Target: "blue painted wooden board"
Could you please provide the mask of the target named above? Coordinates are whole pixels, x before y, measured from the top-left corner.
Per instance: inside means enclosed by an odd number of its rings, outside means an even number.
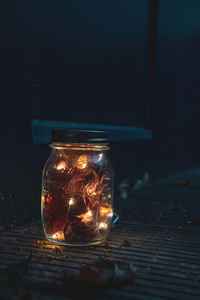
[[[143,140],[147,140],[152,139],[152,131],[144,128],[140,128],[129,126],[117,126],[113,125],[95,124],[83,123],[73,122],[61,121],[49,120],[51,121],[43,120],[32,120],[32,135],[34,144],[47,144],[51,143],[51,131],[54,129],[80,130],[104,130],[108,132],[108,137],[109,141],[124,141]]]

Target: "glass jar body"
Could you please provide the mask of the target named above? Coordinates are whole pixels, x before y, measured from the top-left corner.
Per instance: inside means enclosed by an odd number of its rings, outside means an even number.
[[[77,246],[92,245],[101,243],[105,241],[109,233],[112,221],[113,213],[113,178],[114,174],[112,164],[107,156],[108,147],[106,145],[62,144],[52,144],[52,151],[43,169],[42,184],[41,209],[43,228],[47,239],[53,242],[65,245]]]

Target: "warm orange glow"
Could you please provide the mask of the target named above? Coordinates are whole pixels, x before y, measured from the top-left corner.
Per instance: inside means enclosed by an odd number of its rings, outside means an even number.
[[[64,238],[64,233],[62,231],[58,231],[58,232],[52,235],[52,238],[58,240],[63,240]]]
[[[90,222],[93,220],[93,215],[91,210],[90,210],[86,213],[82,214],[77,217],[82,219],[80,220],[85,223],[89,223]]]
[[[77,163],[76,164],[77,168],[82,169],[86,168],[86,167],[88,163],[87,156],[86,155],[82,155],[78,157],[80,158],[77,159]]]
[[[41,203],[44,204],[45,200],[45,198],[43,194],[41,197]]]
[[[112,217],[113,216],[113,212],[111,207],[105,207],[101,206],[100,209],[99,213],[101,214],[99,215],[106,216]]]
[[[69,201],[69,205],[73,205],[75,201],[74,202],[74,198],[71,197]]]
[[[62,161],[57,165],[56,169],[60,171],[64,171],[66,169],[66,165],[64,161]]]
[[[87,188],[87,192],[88,196],[96,196],[96,184],[92,185],[89,185]]]
[[[103,222],[100,222],[99,225],[99,229],[106,229],[107,228],[107,224]]]

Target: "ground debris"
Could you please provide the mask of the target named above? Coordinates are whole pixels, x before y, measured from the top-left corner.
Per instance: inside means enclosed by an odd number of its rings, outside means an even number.
[[[133,187],[133,190],[138,190],[142,188],[148,184],[150,179],[150,174],[147,172],[145,172],[143,177],[142,178],[137,180]]]
[[[113,248],[110,244],[106,243],[105,242],[104,248],[108,249],[112,249]]]
[[[54,251],[56,255],[58,254],[62,254],[60,253],[63,252],[63,248],[60,246],[55,246],[53,250],[53,253]]]
[[[129,190],[130,188],[130,183],[128,179],[124,179],[118,186],[119,195],[121,199],[127,199]]]
[[[125,247],[123,246],[127,247],[130,247],[131,245],[129,241],[128,240],[124,240],[120,246],[121,247]]]
[[[80,269],[73,270],[67,269],[61,272],[58,276],[63,284],[71,282],[72,283],[84,283],[88,284],[107,285],[124,284],[129,283],[133,283],[136,279],[136,269],[131,263],[127,263],[123,261],[115,261],[111,259],[107,259],[99,257],[95,262],[95,266],[91,266],[87,264],[83,265]]]
[[[176,184],[176,187],[181,188],[185,189],[183,188],[189,188],[194,186],[191,180],[190,179],[186,179]]]

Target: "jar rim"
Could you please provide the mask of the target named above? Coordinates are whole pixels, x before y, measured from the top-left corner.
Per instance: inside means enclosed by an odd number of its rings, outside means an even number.
[[[55,149],[61,149],[78,150],[96,151],[106,151],[110,149],[110,147],[108,143],[91,143],[93,144],[87,143],[66,143],[58,142],[54,142],[50,144],[49,147]]]

